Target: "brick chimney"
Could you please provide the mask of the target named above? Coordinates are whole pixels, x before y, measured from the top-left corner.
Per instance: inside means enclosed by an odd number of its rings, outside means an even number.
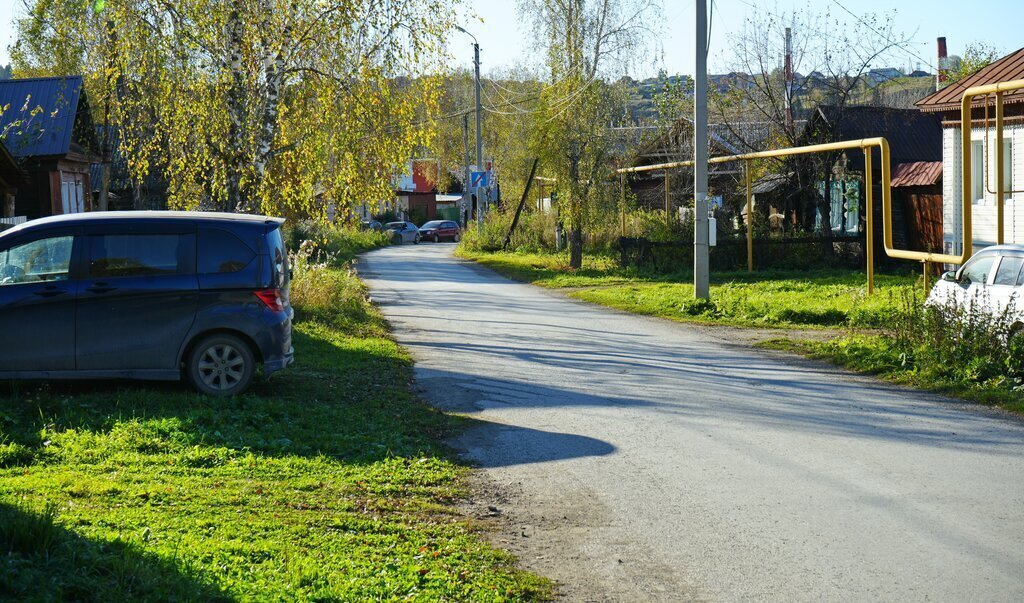
[[[937,89],[943,87],[947,82],[948,78],[946,72],[948,68],[946,37],[937,37],[937,54],[938,58],[937,67],[937,78],[936,83]]]

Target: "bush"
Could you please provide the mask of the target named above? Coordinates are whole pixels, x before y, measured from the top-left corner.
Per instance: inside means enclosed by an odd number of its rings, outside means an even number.
[[[504,238],[511,223],[511,218],[507,218],[503,212],[493,211],[486,216],[482,226],[475,223],[466,228],[462,238],[461,247],[470,251],[482,251],[491,252],[500,250],[503,244]]]
[[[366,286],[357,278],[351,264],[357,254],[386,245],[388,240],[384,233],[341,228],[320,223],[299,223],[288,231],[291,265],[294,275],[290,291],[291,301],[301,319],[321,323],[338,329],[351,336],[380,336],[387,331],[381,318],[370,310]]]
[[[304,221],[285,225],[285,239],[289,249],[293,254],[301,248],[306,257],[315,262],[329,262],[337,266],[343,265],[360,253],[388,245],[386,233],[360,230],[317,221]]]
[[[828,354],[840,357],[844,363],[879,372],[908,372],[921,382],[952,386],[957,388],[1019,390],[1024,387],[1024,335],[1013,330],[1015,310],[1012,305],[997,317],[983,309],[982,304],[973,302],[963,305],[952,300],[942,304],[925,304],[915,291],[909,290],[903,293],[883,330],[881,338],[837,341],[826,344]]]

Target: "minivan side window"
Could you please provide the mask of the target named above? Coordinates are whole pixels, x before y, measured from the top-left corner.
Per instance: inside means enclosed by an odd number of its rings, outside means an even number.
[[[971,283],[978,284],[985,284],[990,271],[997,256],[992,255],[979,258],[967,265],[962,273],[962,277],[969,279]]]
[[[199,274],[218,274],[239,272],[249,265],[256,256],[255,252],[246,244],[230,232],[218,229],[200,229],[198,243],[197,270]]]
[[[192,255],[188,249],[189,244],[194,245],[194,239],[191,235],[169,234],[111,234],[91,237],[89,265],[88,275],[93,278],[193,274],[194,267],[187,264]]]
[[[22,244],[0,252],[0,286],[28,283],[47,282],[67,280],[69,273],[74,237],[69,235],[41,239]]]
[[[1012,286],[1016,284],[1022,265],[1024,265],[1024,257],[1010,256],[1004,256],[999,265],[994,280],[994,285],[1007,285]]]

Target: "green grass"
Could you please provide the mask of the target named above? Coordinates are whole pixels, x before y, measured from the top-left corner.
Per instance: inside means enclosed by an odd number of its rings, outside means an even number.
[[[900,290],[914,285],[917,277],[913,275],[876,275],[874,295],[867,297],[864,272],[851,270],[783,271],[716,273],[711,276],[711,301],[695,301],[691,274],[685,270],[675,274],[646,274],[635,270],[619,268],[612,258],[585,256],[583,268],[575,271],[568,268],[566,256],[551,254],[471,253],[460,251],[461,255],[487,266],[511,278],[549,288],[566,289],[571,297],[626,311],[676,320],[744,326],[785,327],[838,327],[875,328],[885,324],[895,303],[894,299]]]
[[[186,600],[489,601],[546,599],[551,589],[545,580],[516,570],[512,557],[487,545],[476,529],[456,512],[455,503],[464,493],[465,470],[440,442],[470,421],[447,416],[428,407],[410,394],[411,360],[386,333],[386,324],[364,301],[361,287],[344,269],[323,267],[317,277],[335,292],[322,298],[338,306],[335,316],[316,300],[299,294],[300,316],[295,330],[296,364],[245,396],[224,400],[201,397],[176,384],[148,385],[128,383],[0,384],[0,597],[16,600]]]

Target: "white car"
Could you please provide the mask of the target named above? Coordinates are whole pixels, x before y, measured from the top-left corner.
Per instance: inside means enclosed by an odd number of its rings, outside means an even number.
[[[956,271],[944,273],[931,291],[926,303],[933,306],[942,306],[952,303],[965,307],[970,305],[993,316],[1000,317],[1010,309],[1009,319],[1015,330],[1024,324],[1024,245],[1013,245],[986,246]]]

